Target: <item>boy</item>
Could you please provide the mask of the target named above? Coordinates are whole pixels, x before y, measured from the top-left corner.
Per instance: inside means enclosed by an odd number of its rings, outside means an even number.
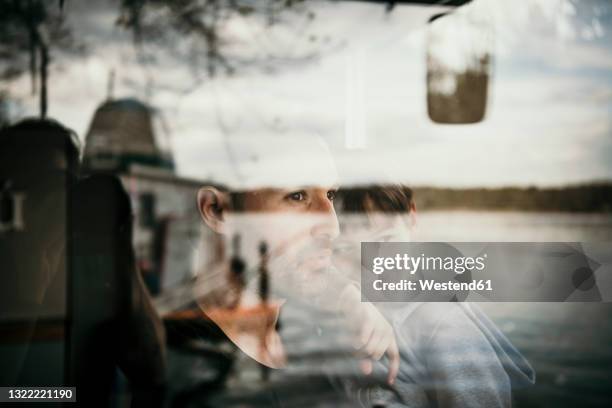
[[[394,388],[396,392],[392,393],[376,387],[361,389],[350,383],[344,383],[350,392],[359,396],[361,401],[370,404],[383,401],[388,406],[435,407],[506,407],[511,405],[511,388],[534,384],[535,375],[529,364],[500,331],[476,306],[468,303],[377,303],[379,309],[391,323],[395,331],[401,358],[401,368]],[[416,221],[416,209],[410,188],[398,185],[390,185],[348,190],[341,195],[341,209],[345,213],[342,243],[345,250],[337,263],[358,273],[360,266],[358,246],[362,241],[409,241],[412,228]],[[354,251],[346,250],[352,246]]]

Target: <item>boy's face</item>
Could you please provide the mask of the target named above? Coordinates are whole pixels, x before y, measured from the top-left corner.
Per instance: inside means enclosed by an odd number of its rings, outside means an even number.
[[[411,238],[413,220],[410,213],[391,213],[379,211],[367,212],[369,213],[347,214],[342,216],[342,232],[334,247],[334,264],[342,271],[358,281],[361,270],[361,242],[410,242]]]

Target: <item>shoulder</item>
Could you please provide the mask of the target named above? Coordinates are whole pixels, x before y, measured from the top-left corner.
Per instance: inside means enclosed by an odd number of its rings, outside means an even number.
[[[469,317],[465,312],[464,306],[459,303],[453,302],[441,303],[443,302],[433,302],[431,303],[421,303],[408,305],[407,307],[397,310],[394,314],[394,319],[397,324],[422,327],[427,329],[427,331],[437,331],[440,327],[453,326],[470,326],[471,322]]]
[[[421,303],[396,312],[392,319],[397,333],[405,343],[413,345],[417,348],[436,348],[442,345],[479,344],[487,341],[483,333],[465,311],[465,306],[460,303],[451,302],[447,303]]]

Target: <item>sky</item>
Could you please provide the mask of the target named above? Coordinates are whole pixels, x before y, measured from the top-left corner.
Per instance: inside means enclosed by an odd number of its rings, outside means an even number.
[[[426,79],[427,18],[445,8],[398,5],[388,14],[381,5],[359,2],[306,2],[307,13],[285,15],[283,21],[271,27],[255,16],[238,16],[226,21],[221,32],[228,56],[259,61],[273,55],[273,71],[254,64],[240,66],[234,75],[197,78],[180,55],[163,54],[155,65],[139,61],[129,33],[113,25],[118,15],[117,2],[98,0],[91,2],[67,2],[68,22],[89,52],[77,58],[57,55],[51,71],[49,114],[75,130],[83,138],[96,107],[106,98],[109,71],[116,70],[114,96],[143,98],[158,109],[169,131],[158,138],[172,147],[179,174],[190,178],[211,179],[230,184],[237,174],[223,144],[228,140],[298,137],[323,139],[335,156],[343,185],[393,180],[416,186],[429,185],[454,187],[553,186],[612,179],[612,4],[606,1],[537,0],[518,2],[479,0],[463,12],[479,21],[491,39],[493,60],[485,121],[471,125],[442,125],[431,122],[426,111]],[[36,113],[36,99],[29,95],[29,78],[23,77],[8,84],[11,95],[21,100],[24,115]],[[175,48],[180,51],[187,45],[179,39]]]

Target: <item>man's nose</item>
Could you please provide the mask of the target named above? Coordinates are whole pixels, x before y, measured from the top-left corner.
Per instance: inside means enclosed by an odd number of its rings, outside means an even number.
[[[314,213],[316,217],[315,225],[312,227],[311,232],[314,237],[321,240],[326,240],[330,241],[333,240],[339,236],[339,225],[337,216],[332,202],[326,198],[325,200],[321,200],[317,203],[317,207]]]

